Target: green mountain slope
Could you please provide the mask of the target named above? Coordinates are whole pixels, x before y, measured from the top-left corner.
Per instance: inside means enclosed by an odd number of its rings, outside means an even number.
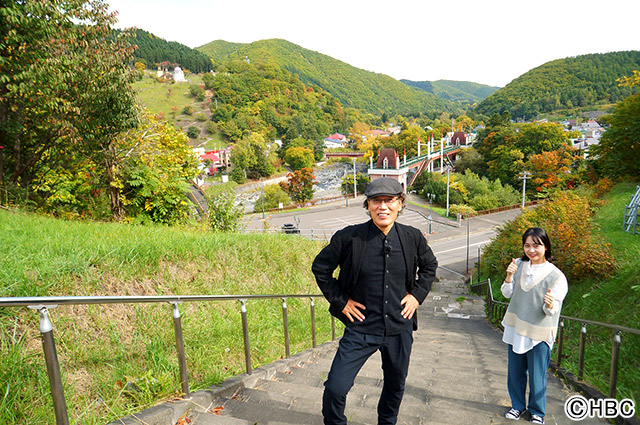
[[[631,94],[631,89],[627,87],[620,87],[616,80],[622,77],[631,75],[633,70],[640,70],[640,51],[627,51],[602,54],[592,54],[556,60],[544,64],[527,72],[481,102],[475,110],[479,113],[489,115],[508,111],[513,118],[533,119],[537,114],[579,108],[587,108],[615,103]]]
[[[169,42],[146,31],[137,28],[136,36],[132,41],[138,48],[135,53],[135,57],[139,60],[141,59],[145,62],[148,69],[154,69],[160,63],[166,61],[178,65],[182,68],[195,73],[208,72],[212,67],[212,63],[208,56],[196,50],[177,42]]]
[[[480,102],[501,88],[476,83],[463,81],[444,80],[430,81],[415,81],[402,79],[401,82],[406,85],[420,89],[433,94],[446,100],[457,102],[464,104],[472,104]]]
[[[356,108],[375,114],[385,112],[389,114],[399,113],[417,115],[421,113],[434,115],[445,111],[454,113],[462,111],[461,107],[422,90],[407,86],[388,76],[363,70],[317,52],[306,49],[282,39],[269,39],[246,44],[239,44],[218,40],[196,48],[219,63],[234,59],[248,59],[253,63],[273,63],[299,76],[300,80],[305,84],[319,87],[330,93],[340,101],[343,106]]]

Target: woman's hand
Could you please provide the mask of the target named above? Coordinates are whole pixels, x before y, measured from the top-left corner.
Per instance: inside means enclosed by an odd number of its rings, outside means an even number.
[[[506,270],[507,275],[505,281],[507,283],[511,283],[513,280],[513,276],[517,270],[516,260],[512,258],[512,261],[508,266]]]
[[[551,290],[550,288],[544,296],[544,303],[546,308],[550,310],[551,309],[554,307],[554,298],[552,294],[551,295]]]

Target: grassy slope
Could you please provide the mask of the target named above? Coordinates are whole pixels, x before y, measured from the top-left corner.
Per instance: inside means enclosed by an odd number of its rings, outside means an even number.
[[[220,132],[211,135],[205,131],[205,122],[195,120],[196,114],[203,113],[210,119],[210,100],[208,96],[203,103],[196,100],[189,92],[189,87],[194,84],[203,85],[202,78],[192,74],[187,77],[191,82],[175,84],[160,83],[154,78],[148,78],[156,75],[152,72],[134,84],[134,88],[138,93],[138,102],[155,115],[162,113],[166,121],[172,123],[180,128],[186,133],[188,127],[195,126],[201,129],[200,136],[196,139],[190,139],[193,146],[203,146],[207,149],[215,149],[228,146]],[[190,116],[182,113],[185,106],[191,106],[195,112]],[[177,115],[173,118],[173,107],[177,108]]]
[[[320,245],[301,238],[273,235],[215,234],[207,231],[151,226],[142,227],[107,223],[72,222],[0,210],[0,296],[95,295],[318,293],[308,266]],[[61,306],[51,312],[71,420],[89,424],[102,424],[143,408],[171,395],[180,388],[172,325],[171,307],[167,305],[110,305],[106,306]],[[4,423],[54,423],[53,412],[39,336],[37,315],[24,307],[0,310],[0,417]],[[243,348],[238,302],[186,303],[181,306],[191,389],[208,387],[244,370]],[[254,367],[275,360],[284,354],[280,300],[247,302]],[[309,301],[288,300],[292,353],[311,346],[310,335]],[[317,300],[318,342],[330,339],[330,323],[325,301]],[[135,382],[139,390],[129,391],[126,382]]]
[[[606,281],[597,281],[587,276],[583,281],[572,284],[563,307],[563,315],[582,318],[640,329],[640,264],[640,235],[624,232],[622,226],[624,211],[636,189],[636,183],[621,183],[605,196],[606,204],[598,210],[593,219],[599,225],[602,238],[611,244],[617,261],[617,275]],[[595,385],[604,393],[608,395],[609,381],[609,370],[611,359],[612,333],[589,325],[587,343],[585,353],[585,366],[591,370],[585,370],[585,380]],[[618,397],[630,397],[639,402],[640,396],[640,335],[622,334],[621,357],[620,361],[621,369],[618,380]],[[575,347],[567,351],[569,363],[565,366],[577,374],[577,367],[579,324],[570,324],[570,341]]]

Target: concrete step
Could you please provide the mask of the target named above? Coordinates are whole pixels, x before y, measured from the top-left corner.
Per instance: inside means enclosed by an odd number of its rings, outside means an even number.
[[[507,372],[507,347],[501,340],[501,333],[487,322],[483,315],[484,307],[481,298],[465,295],[466,287],[462,282],[440,281],[418,311],[419,330],[414,335],[412,357],[398,423],[402,425],[477,425],[514,425],[503,416],[511,405],[506,386]],[[275,425],[294,424],[309,425],[322,424],[321,407],[325,381],[338,343],[324,344],[324,349],[310,350],[315,354],[279,360],[252,375],[225,380],[226,392],[221,392],[219,388],[200,392],[198,396],[184,404],[193,425],[237,425],[256,424]],[[352,425],[377,423],[377,404],[383,383],[380,356],[376,353],[363,366],[347,398],[346,415]],[[549,374],[546,423],[552,425],[579,424],[569,420],[564,413],[564,402],[574,393],[555,377]],[[174,417],[173,422],[145,420],[149,424],[173,425],[180,409],[174,404],[163,408]],[[586,418],[578,425],[595,425],[604,423],[596,418]],[[212,407],[222,407],[218,415],[212,412]],[[524,422],[530,418],[525,413]],[[139,423],[133,420],[127,424]]]

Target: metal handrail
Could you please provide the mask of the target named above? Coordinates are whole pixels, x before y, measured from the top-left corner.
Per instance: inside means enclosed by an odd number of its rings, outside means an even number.
[[[578,373],[578,379],[583,379],[586,340],[587,324],[606,328],[615,331],[612,341],[611,364],[609,379],[609,398],[616,398],[619,357],[619,352],[622,340],[622,333],[640,335],[640,329],[633,328],[612,324],[590,320],[568,316],[560,315],[557,337],[557,356],[556,360],[558,367],[561,366],[563,345],[564,324],[565,320],[581,323],[579,346]],[[490,278],[486,280],[475,284],[470,285],[470,292],[477,291],[485,294],[488,314],[491,321],[494,322],[504,316],[504,314],[509,304],[494,299]]]
[[[245,358],[245,369],[247,374],[252,374],[252,370],[246,302],[250,300],[267,299],[281,299],[282,303],[285,352],[285,357],[289,359],[290,355],[287,302],[288,298],[310,298],[310,305],[312,346],[316,347],[315,305],[314,298],[324,297],[320,294],[270,294],[266,295],[174,295],[140,296],[69,296],[29,297],[0,297],[0,307],[27,307],[38,312],[40,316],[40,330],[56,420],[56,425],[68,425],[69,421],[60,371],[53,334],[53,328],[48,311],[61,305],[114,304],[147,303],[168,303],[172,305],[172,312],[182,392],[188,397],[190,393],[189,389],[184,342],[179,305],[184,302],[207,301],[239,301],[242,323]],[[331,316],[332,339],[335,339],[335,321]]]

